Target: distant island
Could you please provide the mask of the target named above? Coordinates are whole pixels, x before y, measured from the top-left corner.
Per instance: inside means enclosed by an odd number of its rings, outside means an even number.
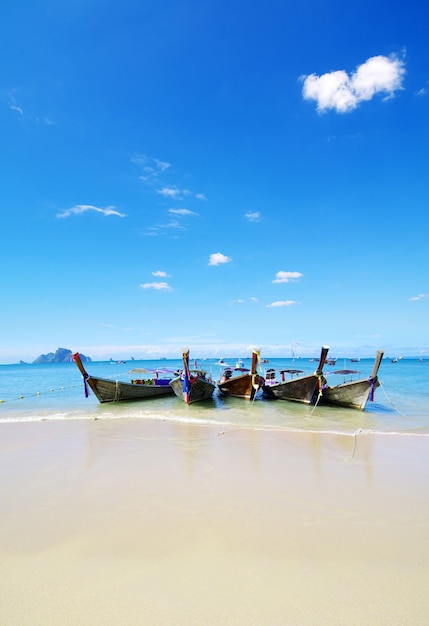
[[[61,363],[72,362],[72,351],[68,349],[58,348],[55,353],[42,354],[33,361],[33,364],[56,363]],[[80,353],[80,355],[82,362],[91,362],[91,358]]]

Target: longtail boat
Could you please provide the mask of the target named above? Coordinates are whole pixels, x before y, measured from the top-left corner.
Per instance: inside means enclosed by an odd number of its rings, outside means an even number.
[[[224,369],[220,379],[216,384],[221,393],[230,396],[253,400],[256,394],[263,386],[265,382],[264,377],[257,372],[257,368],[260,357],[258,350],[253,350],[252,355],[251,369],[243,368],[242,362],[238,362],[234,370],[228,366]],[[234,371],[239,373],[234,375]]]
[[[151,370],[142,368],[135,370],[131,370],[130,374],[136,376],[127,382],[92,376],[87,372],[83,364],[79,353],[74,353],[72,357],[83,377],[85,395],[89,397],[89,389],[91,389],[100,403],[137,400],[143,400],[153,398],[158,398],[163,396],[172,395],[173,391],[169,384],[174,374],[173,370],[168,370],[164,368]],[[145,378],[141,378],[141,374],[145,374]]]
[[[183,366],[183,370],[181,374],[170,381],[170,386],[177,397],[181,399],[188,405],[193,403],[211,398],[216,386],[207,375],[206,371],[197,367],[193,369],[189,369],[189,350],[182,351]]]
[[[353,380],[341,383],[335,386],[331,386],[326,384],[322,390],[321,404],[333,405],[364,410],[368,401],[373,401],[375,390],[380,384],[378,380],[378,371],[384,354],[384,350],[378,350],[375,359],[372,371],[368,378]],[[330,373],[345,376],[361,373],[354,370],[338,370]]]
[[[329,347],[322,347],[318,366],[315,372],[309,375],[302,375],[304,370],[290,369],[281,370],[282,381],[276,381],[274,370],[270,370],[263,387],[264,396],[267,398],[285,400],[310,404],[315,403],[322,392],[322,388],[325,381],[323,374],[323,369],[329,349]],[[292,378],[286,379],[285,374],[289,374]]]

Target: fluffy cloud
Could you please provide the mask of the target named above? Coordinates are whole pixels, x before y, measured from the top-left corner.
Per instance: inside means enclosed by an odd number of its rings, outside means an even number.
[[[416,296],[410,297],[409,300],[414,301],[418,301],[425,298],[429,297],[429,294],[419,294]]]
[[[214,266],[221,264],[229,263],[232,259],[229,257],[219,252],[218,253],[214,253],[210,255],[209,261],[209,265]]]
[[[259,221],[261,216],[260,213],[261,212],[247,212],[245,215],[246,218],[250,221]]]
[[[152,275],[158,277],[168,277],[168,274],[164,271],[159,270],[157,271],[152,272]]]
[[[296,304],[297,304],[297,302],[292,300],[287,300],[285,301],[277,301],[273,302],[270,304],[266,305],[267,308],[275,308],[288,306],[292,306]]]
[[[276,283],[285,283],[297,280],[303,277],[303,274],[299,272],[292,271],[278,271],[276,274],[276,278],[271,282]]]
[[[380,55],[370,58],[349,75],[346,71],[342,70],[333,71],[319,76],[313,74],[301,77],[303,84],[303,95],[304,99],[317,101],[317,111],[322,112],[330,108],[342,113],[353,110],[363,101],[370,100],[376,93],[385,93],[391,98],[396,90],[402,89],[402,83],[405,72],[404,63],[394,55],[388,57]]]
[[[165,197],[175,198],[180,196],[181,195],[181,191],[180,190],[176,188],[171,188],[165,187],[157,190],[157,193],[164,196]]]

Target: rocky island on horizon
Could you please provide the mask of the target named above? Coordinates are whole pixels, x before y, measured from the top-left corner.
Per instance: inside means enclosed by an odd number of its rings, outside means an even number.
[[[55,353],[42,354],[33,361],[33,364],[57,363],[61,363],[72,362],[73,360],[72,356],[73,354],[71,350],[62,348],[58,348]],[[80,354],[82,362],[91,362],[91,358],[82,354]]]

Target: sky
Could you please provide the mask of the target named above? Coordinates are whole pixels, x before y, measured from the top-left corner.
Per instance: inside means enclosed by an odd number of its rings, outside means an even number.
[[[373,356],[380,347],[390,356],[429,354],[428,168],[429,164],[429,6],[422,0],[403,4],[376,0],[345,3],[338,0],[253,0],[73,0],[7,0],[0,5],[1,249],[0,363],[29,362],[60,347],[79,351],[97,361],[112,358],[180,358],[181,348],[189,348],[191,357],[250,356],[251,347],[259,348],[263,357],[317,356],[322,345],[330,346],[330,356]]]

